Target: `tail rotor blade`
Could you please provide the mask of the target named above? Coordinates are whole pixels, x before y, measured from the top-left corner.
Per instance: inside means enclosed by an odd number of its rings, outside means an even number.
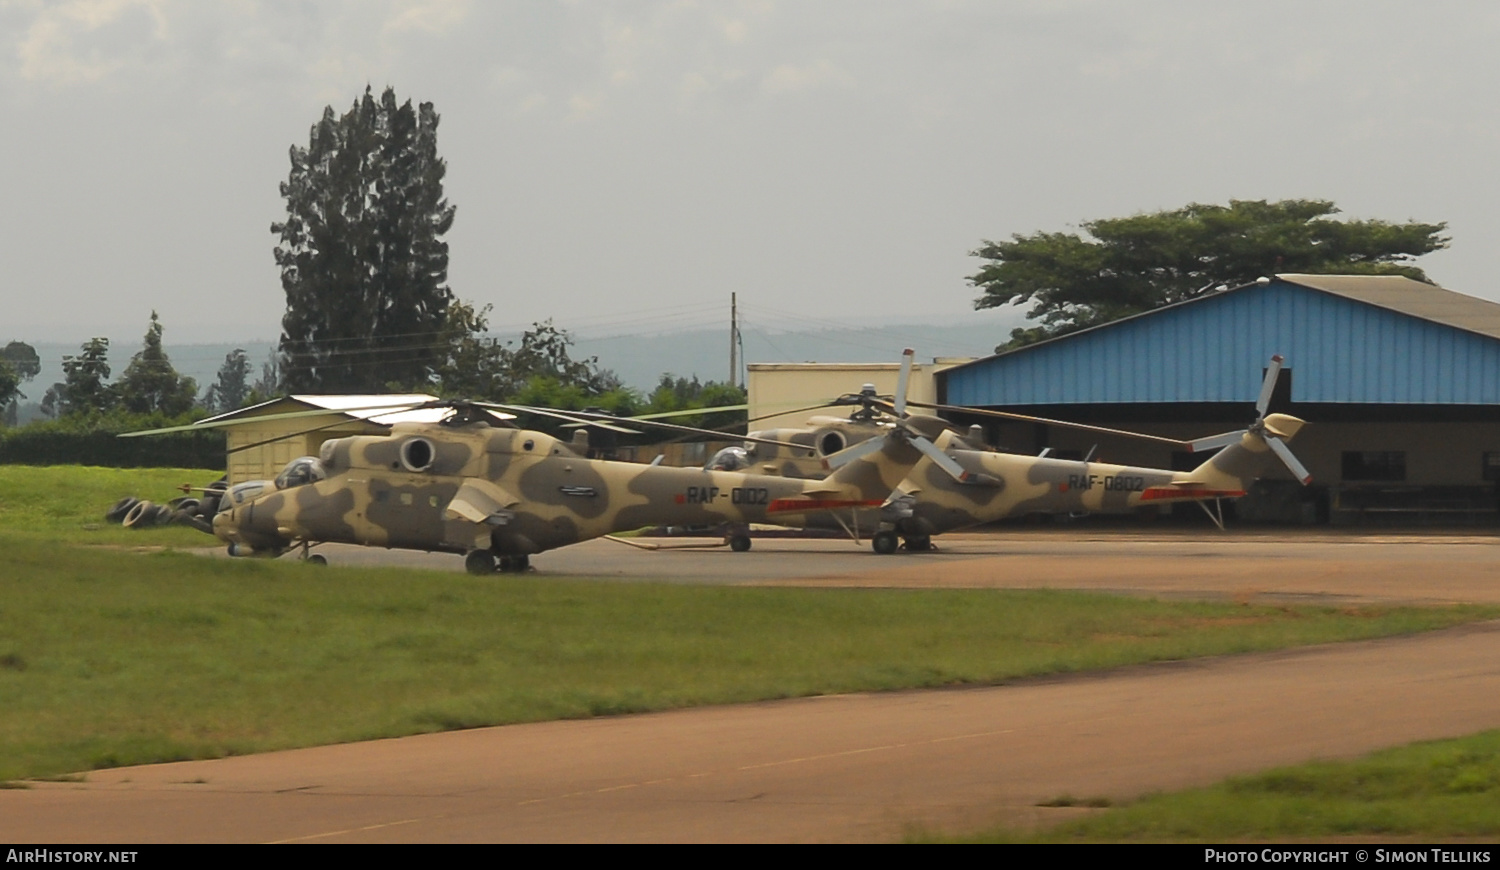
[[[914,348],[904,348],[896,396],[894,403],[894,413],[898,418],[904,417],[907,398],[907,391],[914,358]]]
[[[1283,362],[1283,357],[1279,354],[1272,357],[1268,366],[1262,389],[1256,404],[1258,417],[1264,417],[1276,385]]]
[[[957,481],[961,483],[968,483],[972,475],[957,462],[925,437],[918,435],[913,435],[909,440],[913,445]]]
[[[1290,449],[1281,439],[1273,437],[1267,437],[1266,442],[1298,480],[1305,486],[1312,481],[1311,475],[1295,456]]]
[[[843,450],[825,457],[823,461],[824,467],[831,470],[839,468],[857,459],[878,451],[883,448],[887,439],[883,437],[875,437],[859,443]]]
[[[1189,442],[1190,451],[1195,453],[1227,447],[1240,442],[1241,438],[1248,430],[1241,430],[1204,438]]]

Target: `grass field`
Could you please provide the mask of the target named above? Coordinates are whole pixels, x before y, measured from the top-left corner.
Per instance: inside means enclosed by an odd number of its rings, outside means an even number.
[[[1429,742],[1383,751],[1355,761],[1312,763],[1229,780],[1217,786],[1151,797],[1037,832],[1018,832],[997,828],[960,841],[966,842],[1192,842],[1315,841],[1356,837],[1413,838],[1422,842],[1468,838],[1491,840],[1500,835],[1500,730],[1460,739]]]
[[[1496,608],[1294,608],[1156,601],[1061,592],[766,589],[613,583],[310,566],[295,562],[212,559],[172,551],[145,556],[118,549],[56,545],[35,535],[0,533],[0,780],[108,766],[231,754],[511,722],[609,714],[824,693],[994,682],[1029,676],[1425,630],[1500,613]]]
[[[68,466],[37,467],[0,465],[0,531],[65,544],[135,545],[188,547],[219,546],[215,538],[188,527],[178,526],[136,530],[105,521],[104,513],[122,497],[132,496],[160,503],[185,495],[176,488],[185,483],[201,487],[217,479],[222,472],[197,469],[126,469]]]

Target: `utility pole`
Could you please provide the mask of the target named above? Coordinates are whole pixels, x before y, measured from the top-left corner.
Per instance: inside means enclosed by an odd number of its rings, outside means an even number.
[[[729,379],[728,383],[732,386],[738,386],[738,338],[737,315],[737,293],[731,292],[731,319],[729,365]]]

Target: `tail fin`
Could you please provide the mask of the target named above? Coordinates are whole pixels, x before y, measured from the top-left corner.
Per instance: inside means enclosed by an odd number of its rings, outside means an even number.
[[[1255,480],[1261,477],[1279,461],[1287,461],[1271,443],[1271,438],[1283,442],[1291,440],[1305,424],[1301,419],[1283,414],[1271,414],[1264,419],[1264,426],[1243,431],[1238,441],[1229,444],[1191,472],[1179,473],[1173,483],[1227,493],[1243,494]],[[1302,472],[1303,484],[1311,479]],[[1292,471],[1298,475],[1299,464]]]
[[[810,495],[829,495],[837,493],[862,502],[883,503],[908,475],[913,467],[923,458],[923,454],[909,442],[895,433],[890,433],[879,439],[879,449],[871,449],[866,442],[847,449],[844,453],[850,453],[854,457],[840,464],[836,461],[840,453],[829,458],[831,465],[838,465],[833,472],[821,480],[809,481],[804,493]]]

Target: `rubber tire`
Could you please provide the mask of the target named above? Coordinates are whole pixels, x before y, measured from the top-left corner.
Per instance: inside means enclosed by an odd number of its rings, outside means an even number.
[[[475,550],[465,555],[465,569],[470,574],[478,576],[493,574],[496,570],[496,560],[494,554],[486,550]]]
[[[905,539],[904,543],[905,549],[911,552],[926,552],[933,549],[929,536],[913,536]]]
[[[328,562],[327,558],[320,554],[310,554],[305,560],[306,564],[322,567],[327,566]]]
[[[899,545],[898,538],[894,532],[884,531],[875,534],[871,539],[873,552],[882,555],[889,555],[895,553]]]
[[[140,500],[131,508],[122,521],[123,525],[128,528],[146,528],[156,524],[157,511],[155,505],[147,500]]]
[[[105,513],[104,518],[110,522],[121,523],[132,509],[141,500],[135,497],[126,497],[121,499]]]
[[[732,551],[737,552],[745,552],[750,550],[752,545],[752,541],[750,537],[746,535],[735,535],[730,537],[729,541],[729,545]]]

